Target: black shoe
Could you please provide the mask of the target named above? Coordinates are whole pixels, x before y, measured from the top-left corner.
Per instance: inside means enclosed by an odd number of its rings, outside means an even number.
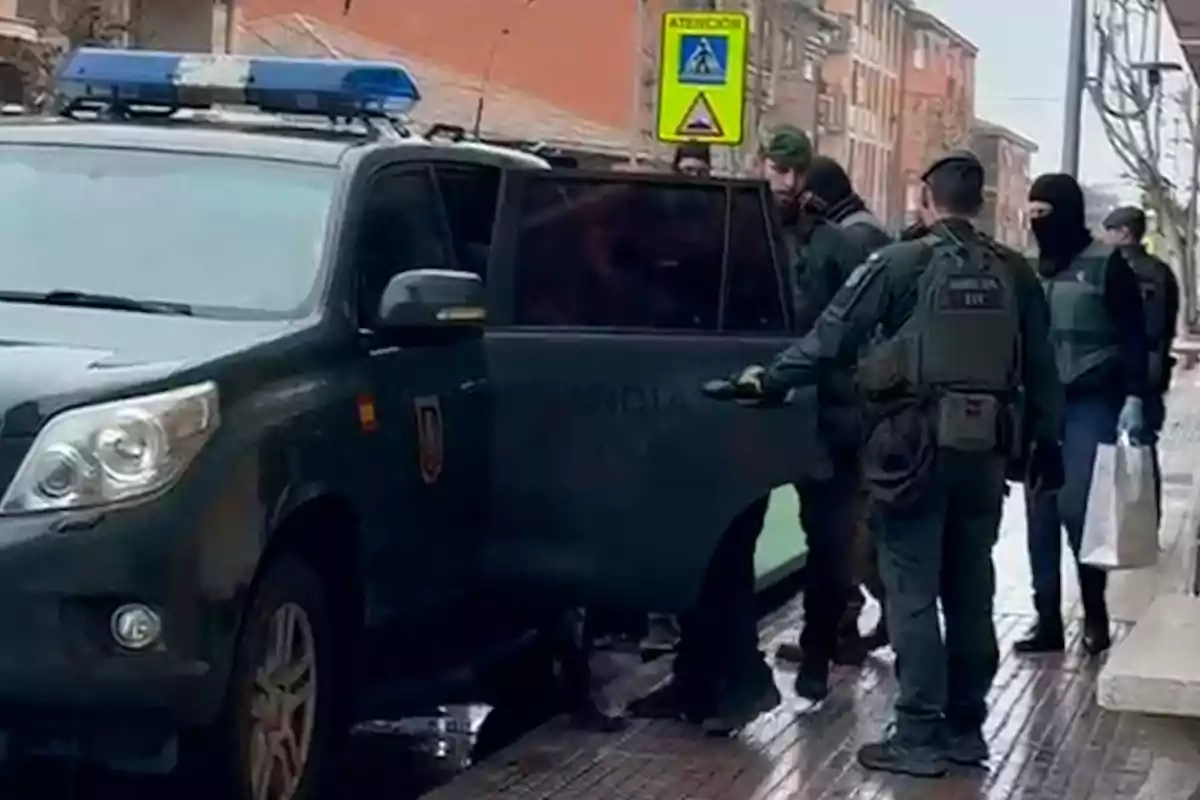
[[[801,662],[801,665],[795,680],[795,691],[799,697],[815,703],[825,700],[830,694],[828,665],[819,665],[810,661]]]
[[[666,719],[675,720],[696,719],[704,716],[676,679],[672,679],[668,684],[648,695],[631,702],[628,707],[628,713],[633,717],[649,719]]]
[[[804,651],[798,642],[790,642],[779,645],[775,652],[775,656],[776,660],[792,664],[799,664],[803,662],[804,658]]]
[[[866,659],[868,652],[863,639],[856,629],[840,637],[834,652],[832,661],[835,665],[856,667],[862,666]]]
[[[862,639],[862,643],[866,651],[869,653],[882,649],[888,646],[890,642],[885,622],[881,619],[870,633]]]
[[[1092,656],[1097,656],[1108,650],[1112,643],[1108,620],[1106,618],[1095,621],[1085,621],[1083,639],[1083,647],[1086,653]]]
[[[1037,654],[1060,653],[1065,649],[1064,633],[1061,624],[1055,625],[1047,625],[1039,622],[1033,627],[1025,638],[1015,643],[1014,651],[1020,654]]]
[[[941,748],[933,744],[922,744],[906,741],[893,733],[882,741],[865,745],[859,749],[857,757],[860,764],[867,769],[924,778],[940,778],[948,772],[948,761]]]
[[[623,716],[606,713],[602,711],[593,704],[588,703],[585,707],[574,712],[571,717],[571,723],[575,727],[588,732],[603,733],[618,733],[626,729],[629,721]]]
[[[948,732],[943,752],[946,760],[954,764],[964,766],[983,766],[989,758],[989,748],[978,728],[969,730],[952,730]]]
[[[773,681],[768,685],[763,686],[749,702],[736,700],[728,703],[722,703],[716,712],[703,717],[700,721],[700,726],[705,735],[716,737],[731,736],[754,721],[760,716],[773,710],[781,704],[782,698]]]

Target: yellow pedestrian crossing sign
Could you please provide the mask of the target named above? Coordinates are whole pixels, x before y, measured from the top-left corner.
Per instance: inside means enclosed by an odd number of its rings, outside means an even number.
[[[660,141],[673,143],[695,141],[726,145],[741,144],[744,134],[745,96],[749,23],[747,14],[724,12],[668,12],[663,16],[656,137]]]

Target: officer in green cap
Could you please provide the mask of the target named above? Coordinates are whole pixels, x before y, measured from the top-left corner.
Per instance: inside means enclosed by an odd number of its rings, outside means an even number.
[[[867,400],[864,476],[883,519],[877,546],[899,679],[895,729],[882,741],[862,746],[857,757],[866,768],[926,777],[945,775],[949,763],[981,765],[989,755],[981,730],[987,713],[986,698],[999,661],[993,614],[994,575],[991,551],[999,533],[1007,464],[1025,437],[1033,441],[1026,480],[1042,491],[1062,485],[1062,458],[1058,443],[1064,397],[1049,342],[1048,306],[1035,272],[1023,258],[977,231],[970,221],[983,206],[984,168],[970,152],[953,152],[934,162],[923,176],[922,198],[927,235],[883,247],[855,270],[809,332],[765,367],[749,367],[734,382],[745,394],[773,402],[794,388],[814,383],[822,372],[858,360],[857,380]],[[1026,434],[1018,433],[1018,408],[1023,409]],[[939,599],[945,617],[945,639],[939,623]]]
[[[828,695],[831,663],[861,663],[866,654],[859,641],[841,642],[842,621],[855,581],[851,553],[859,503],[859,445],[861,441],[861,408],[849,365],[823,374],[819,383],[821,427],[835,467],[829,479],[796,483],[809,553],[804,600],[804,625],[797,643],[784,643],[776,653],[779,659],[798,663],[795,691],[801,697],[817,703]],[[860,261],[860,251],[839,226],[827,220],[812,203],[806,177],[813,160],[813,147],[807,134],[792,125],[778,126],[760,150],[760,167],[775,199],[789,249],[795,287],[796,335],[806,334]],[[761,527],[762,515],[753,520]]]

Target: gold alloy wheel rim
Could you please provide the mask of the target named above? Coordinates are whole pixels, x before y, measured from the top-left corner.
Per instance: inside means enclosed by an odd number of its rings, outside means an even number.
[[[310,755],[316,711],[317,678],[315,640],[310,620],[305,610],[295,603],[284,603],[272,615],[267,646],[255,675],[250,711],[252,722],[249,745],[250,784],[254,800],[292,800],[296,795]]]

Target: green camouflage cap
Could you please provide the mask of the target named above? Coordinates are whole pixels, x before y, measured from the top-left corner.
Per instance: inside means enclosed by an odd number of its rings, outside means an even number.
[[[811,140],[804,131],[792,125],[785,124],[777,127],[773,130],[768,141],[761,151],[762,155],[781,167],[798,171],[807,170],[811,162],[813,151]]]

